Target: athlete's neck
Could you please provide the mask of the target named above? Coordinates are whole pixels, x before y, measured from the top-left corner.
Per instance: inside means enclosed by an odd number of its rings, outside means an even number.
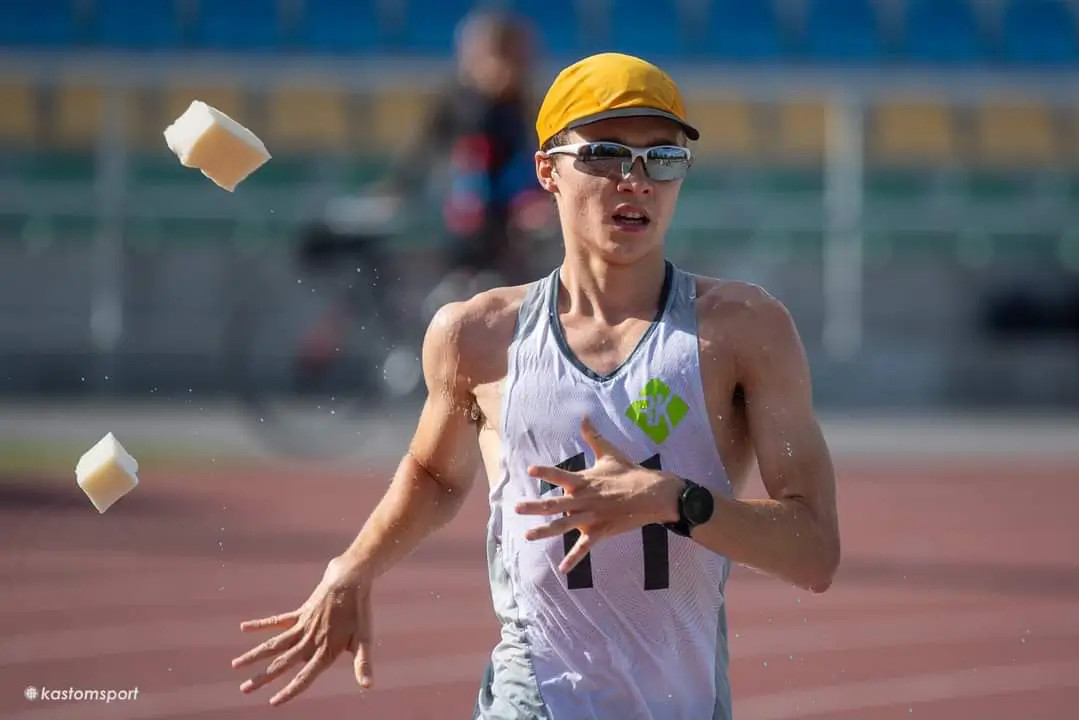
[[[651,319],[657,310],[665,276],[665,259],[660,248],[657,252],[629,265],[612,265],[588,254],[567,252],[559,273],[562,286],[559,293],[559,313],[596,317],[607,324],[615,325],[628,318],[635,317]]]

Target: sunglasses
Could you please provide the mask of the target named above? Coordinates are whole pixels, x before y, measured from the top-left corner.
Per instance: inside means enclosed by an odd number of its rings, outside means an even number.
[[[608,141],[584,142],[555,147],[547,151],[547,155],[561,154],[574,156],[584,172],[592,175],[608,177],[625,177],[629,175],[637,159],[641,158],[647,175],[652,181],[665,182],[683,179],[692,165],[692,154],[688,148],[674,145],[665,145],[641,148]]]

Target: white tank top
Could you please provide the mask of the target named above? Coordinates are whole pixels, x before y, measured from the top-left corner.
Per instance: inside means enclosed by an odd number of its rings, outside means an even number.
[[[557,312],[558,270],[529,287],[508,353],[501,422],[501,472],[489,495],[488,560],[494,609],[502,625],[501,639],[493,651],[475,709],[474,718],[570,720],[592,718],[667,720],[727,719],[731,718],[724,594],[729,560],[656,524],[602,540],[567,577],[556,568],[577,536],[527,542],[524,532],[555,518],[517,515],[516,502],[563,492],[527,475],[528,465],[558,465],[570,469],[586,469],[595,459],[580,435],[580,420],[588,414],[597,430],[639,464],[665,469],[728,496],[731,488],[712,434],[700,375],[694,277],[668,264],[659,312],[629,357],[612,373],[601,377],[577,360],[566,342]]]

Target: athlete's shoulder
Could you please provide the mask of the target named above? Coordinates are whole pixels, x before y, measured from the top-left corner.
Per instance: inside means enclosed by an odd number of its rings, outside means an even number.
[[[498,371],[493,365],[505,361],[505,352],[511,343],[519,310],[528,291],[528,284],[495,288],[478,293],[467,299],[444,304],[436,313],[430,322],[424,344],[425,364],[435,363],[452,367],[456,374],[474,378],[484,377]]]
[[[695,276],[700,333],[721,336],[731,333],[744,338],[748,332],[755,337],[789,333],[795,328],[788,308],[774,295],[759,285],[750,282],[728,280],[704,276]]]

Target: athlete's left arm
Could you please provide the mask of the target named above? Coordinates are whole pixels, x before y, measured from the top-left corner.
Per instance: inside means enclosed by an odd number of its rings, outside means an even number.
[[[768,499],[732,499],[716,495],[712,519],[692,530],[693,540],[737,562],[782,578],[805,589],[821,593],[830,586],[840,561],[840,545],[833,464],[813,407],[811,379],[805,351],[792,318],[781,303],[757,287],[740,286],[735,293],[705,309],[701,332],[714,328],[734,341],[738,383],[743,390],[749,431]]]

